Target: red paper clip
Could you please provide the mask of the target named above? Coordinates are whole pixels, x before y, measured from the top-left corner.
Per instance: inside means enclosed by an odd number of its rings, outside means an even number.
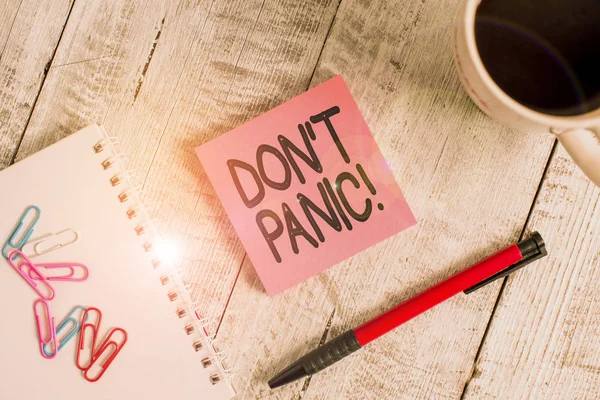
[[[102,314],[100,310],[94,307],[89,307],[82,315],[81,323],[81,327],[79,337],[79,341],[78,348],[76,354],[76,365],[80,370],[84,371],[88,369],[94,360],[94,357],[98,333],[102,317]],[[82,366],[80,362],[80,355],[84,349],[86,332],[87,328],[91,328],[93,331],[93,337],[91,347],[87,350],[86,350],[89,354],[89,362],[86,366]],[[95,311],[98,315],[97,322],[87,323],[85,322],[90,311]]]
[[[114,328],[109,333],[97,352],[94,353],[93,360],[84,372],[84,378],[90,382],[96,382],[101,378],[127,341],[128,337],[127,332],[120,328]],[[116,332],[122,332],[123,338],[120,344],[110,338]],[[94,372],[99,370],[96,376],[89,377],[90,372]]]
[[[48,280],[22,252],[17,249],[10,253],[8,259],[9,263],[22,277],[36,292],[43,300],[52,300],[55,294],[53,289]],[[19,265],[15,265],[15,260],[20,257],[22,260]],[[38,281],[43,287],[42,291],[38,285]],[[31,278],[32,274],[36,276],[36,278]],[[46,293],[42,293],[43,289]]]
[[[41,269],[42,268],[48,270],[62,270],[60,269],[68,270],[61,274],[44,274],[45,278],[49,281],[66,281],[79,282],[84,281],[88,278],[89,274],[88,268],[84,265],[79,263],[53,263],[51,264],[36,264],[37,269]],[[38,279],[30,269],[29,274],[30,278],[34,279]],[[81,276],[75,277],[76,273],[76,269],[80,269],[82,272]]]
[[[57,353],[57,348],[55,326],[54,319],[51,315],[49,306],[47,300],[39,299],[34,302],[33,308],[37,326],[40,349],[42,356],[47,359],[51,359],[55,357]],[[40,315],[38,312],[37,304],[43,304],[45,308],[46,318],[45,322],[47,327],[48,331],[49,338],[45,339],[42,330],[42,325],[40,321]],[[48,344],[52,344],[53,351],[49,356],[44,350],[44,346]]]

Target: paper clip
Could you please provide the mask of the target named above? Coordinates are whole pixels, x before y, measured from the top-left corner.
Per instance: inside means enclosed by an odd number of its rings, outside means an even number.
[[[62,274],[51,274],[47,273],[43,275],[47,281],[66,281],[79,282],[84,281],[88,278],[89,274],[88,268],[84,264],[76,263],[49,263],[47,264],[36,264],[37,269],[54,270],[67,270],[69,271]],[[34,280],[37,279],[36,274],[31,272],[31,269],[29,272],[29,277]],[[82,276],[75,277],[76,273],[76,269],[80,269],[82,272]]]
[[[128,338],[127,332],[121,328],[114,328],[109,333],[104,341],[98,350],[94,355],[93,359],[88,368],[84,371],[84,378],[90,382],[96,382],[101,378],[125,344]],[[110,338],[116,332],[121,332],[123,336],[123,340],[120,344]],[[89,377],[90,371],[94,372],[99,369],[99,371],[96,376]],[[105,352],[108,357],[106,359]]]
[[[100,310],[94,307],[88,307],[82,316],[80,328],[78,347],[76,354],[76,364],[77,368],[83,371],[87,370],[92,363],[94,359],[96,344],[97,339],[102,317],[102,314]],[[93,336],[91,346],[87,351],[89,355],[89,361],[86,366],[82,366],[80,362],[80,356],[84,349],[85,345],[85,337],[87,328],[91,328],[93,331]],[[98,316],[96,323],[87,323],[88,313],[91,311],[97,312]]]
[[[57,352],[56,349],[56,334],[55,330],[54,319],[51,315],[49,306],[47,302],[43,299],[39,299],[34,302],[34,313],[36,321],[37,326],[40,348],[43,358],[50,359],[54,358]],[[41,303],[44,305],[46,313],[46,323],[48,330],[48,334],[50,337],[46,339],[42,332],[40,320],[40,316],[37,310],[37,305]],[[53,354],[47,354],[45,350],[45,345],[52,344],[55,350]]]
[[[77,242],[79,238],[78,232],[70,228],[56,233],[52,233],[36,238],[30,240],[23,246],[22,251],[31,258],[33,258],[73,244]]]
[[[27,207],[7,241],[4,245],[2,249],[2,254],[6,260],[9,258],[8,253],[9,248],[21,250],[28,241],[31,235],[33,234],[34,228],[40,218],[41,212],[40,208],[36,206]],[[33,220],[30,224],[28,228],[24,230],[22,228],[25,220],[29,214],[29,213],[35,211],[36,215]],[[19,242],[15,244],[16,237],[22,230],[24,231],[23,235]]]
[[[87,307],[79,306],[75,306],[71,311],[65,318],[58,326],[55,333],[57,337],[67,325],[67,324],[72,323],[73,327],[62,339],[58,340],[58,347],[55,352],[60,351],[67,343],[74,336],[78,333],[81,326],[80,321],[72,316],[76,311],[80,309],[85,311]],[[46,346],[49,344],[43,344],[42,350],[45,355],[50,357],[51,353],[48,352]]]
[[[40,272],[32,262],[19,250],[15,250],[9,254],[8,260],[9,264],[13,267],[34,290],[41,298],[48,301],[53,299],[55,295],[54,289],[50,284],[47,278],[43,275]],[[14,260],[20,257],[23,261],[17,266]],[[43,292],[38,285],[38,281],[44,287],[46,293]],[[31,278],[32,274],[34,274],[35,278]]]

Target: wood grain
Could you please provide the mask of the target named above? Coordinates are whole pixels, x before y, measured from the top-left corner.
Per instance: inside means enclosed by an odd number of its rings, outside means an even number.
[[[8,43],[9,37],[16,21],[16,17],[20,9],[22,1],[20,0],[6,0],[0,9],[0,25],[3,29],[0,29],[0,60]]]
[[[559,147],[552,160],[527,230],[536,230],[543,234],[549,251],[548,257],[509,279],[502,296],[465,394],[465,399],[495,398],[512,399],[532,398],[557,399],[597,399],[600,380],[600,268],[600,190],[588,181],[569,158],[565,151]]]
[[[542,281],[528,270],[509,280],[474,370],[473,364],[499,291],[499,283],[468,296],[460,296],[416,319],[324,373],[276,391],[267,390],[266,381],[288,363],[320,343],[360,323],[518,238],[525,224],[553,144],[551,136],[519,132],[501,126],[478,111],[460,87],[452,62],[451,33],[457,0],[330,0],[248,0],[165,0],[75,1],[53,1],[7,0],[0,9],[0,169],[35,152],[93,122],[103,123],[120,142],[154,212],[161,232],[180,242],[185,256],[179,268],[199,304],[236,370],[234,380],[240,399],[371,399],[459,398],[466,386],[465,398],[594,398],[600,363],[595,266],[598,262],[598,190],[589,185],[560,149],[556,154],[527,229],[539,229],[548,241],[552,257],[537,267],[549,272]],[[267,296],[192,149],[233,128],[338,73],[343,75],[420,224],[273,298]]]
[[[50,0],[39,1],[35,0],[7,0],[0,8],[0,170],[11,164],[34,105],[46,73],[46,65],[51,60],[71,5],[71,0],[54,1]]]
[[[451,37],[456,1],[342,1],[311,85],[315,85],[336,74],[343,75],[419,221],[418,225],[297,286],[272,299],[266,297],[249,261],[245,262],[219,333],[237,368],[237,382],[241,398],[297,398],[318,399],[341,398],[458,398],[461,394],[500,287],[493,285],[469,296],[459,296],[409,323],[327,371],[277,391],[269,391],[265,382],[276,372],[326,338],[330,338],[362,322],[517,238],[524,225],[553,143],[552,137],[510,130],[484,116],[471,102],[462,90],[453,66]]]

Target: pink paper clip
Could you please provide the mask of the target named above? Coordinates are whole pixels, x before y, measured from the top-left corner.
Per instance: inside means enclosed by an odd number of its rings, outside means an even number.
[[[56,336],[54,319],[51,315],[49,306],[47,300],[39,299],[34,302],[34,313],[36,321],[37,326],[40,349],[42,356],[47,359],[51,359],[55,357],[57,352]],[[38,312],[38,304],[43,304],[45,309],[46,316],[45,323],[48,330],[48,334],[49,338],[45,338],[42,332],[42,325],[40,319],[40,315]],[[47,354],[44,350],[44,346],[52,343],[53,351],[51,354]]]
[[[102,314],[100,310],[94,307],[89,307],[83,314],[81,320],[81,329],[80,329],[78,346],[76,354],[76,364],[77,368],[83,371],[88,369],[94,360],[97,339],[102,317]],[[86,339],[85,340],[86,331],[88,328],[92,329],[93,333],[91,346],[87,349],[85,349]],[[88,313],[91,311],[97,313],[98,317],[96,322],[87,323]],[[88,355],[87,359],[90,361],[85,365],[81,365],[80,356],[85,350]]]
[[[9,263],[35,291],[43,299],[48,301],[53,299],[55,295],[53,287],[49,283],[48,279],[44,277],[32,262],[19,250],[14,250],[10,254],[8,259]],[[20,257],[23,260],[17,265],[15,264],[15,260]],[[33,273],[37,278],[31,278]],[[39,289],[41,285],[44,289]],[[38,287],[38,283],[42,284]]]
[[[84,372],[84,378],[90,382],[96,382],[101,378],[125,344],[128,338],[127,332],[121,328],[114,328],[109,333],[99,349],[94,354],[92,362]],[[120,344],[111,339],[115,332],[121,332],[123,338]],[[95,373],[92,377],[89,376],[90,372]]]
[[[66,281],[79,282],[84,281],[88,278],[89,274],[88,268],[84,265],[79,263],[54,263],[50,264],[36,264],[36,268],[48,270],[44,275],[47,281]],[[50,270],[68,270],[62,274],[49,273]],[[29,277],[34,280],[37,279],[36,274],[29,270]],[[75,276],[77,268],[82,271],[81,276]]]

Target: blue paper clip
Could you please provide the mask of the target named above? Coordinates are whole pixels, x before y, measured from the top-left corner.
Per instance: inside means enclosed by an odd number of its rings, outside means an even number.
[[[8,252],[9,248],[17,250],[21,250],[27,242],[33,233],[34,228],[40,217],[41,211],[39,207],[35,206],[30,206],[26,208],[26,209],[12,233],[8,240],[4,245],[2,249],[2,254],[4,258],[8,260]],[[21,232],[24,221],[32,210],[35,210],[36,215],[32,222],[23,235],[22,239],[18,243],[14,243],[16,236]]]
[[[72,315],[79,309],[84,311],[88,308],[81,306],[75,306],[71,311],[59,325],[56,329],[56,334],[57,338],[60,333],[69,323],[73,323],[73,328],[59,341],[57,352],[61,350],[65,346],[69,340],[79,332],[81,325],[79,319],[73,318]],[[50,343],[43,346],[43,351],[45,355],[49,357],[53,355],[53,353],[48,352],[47,347]],[[87,321],[87,315],[86,318]]]

